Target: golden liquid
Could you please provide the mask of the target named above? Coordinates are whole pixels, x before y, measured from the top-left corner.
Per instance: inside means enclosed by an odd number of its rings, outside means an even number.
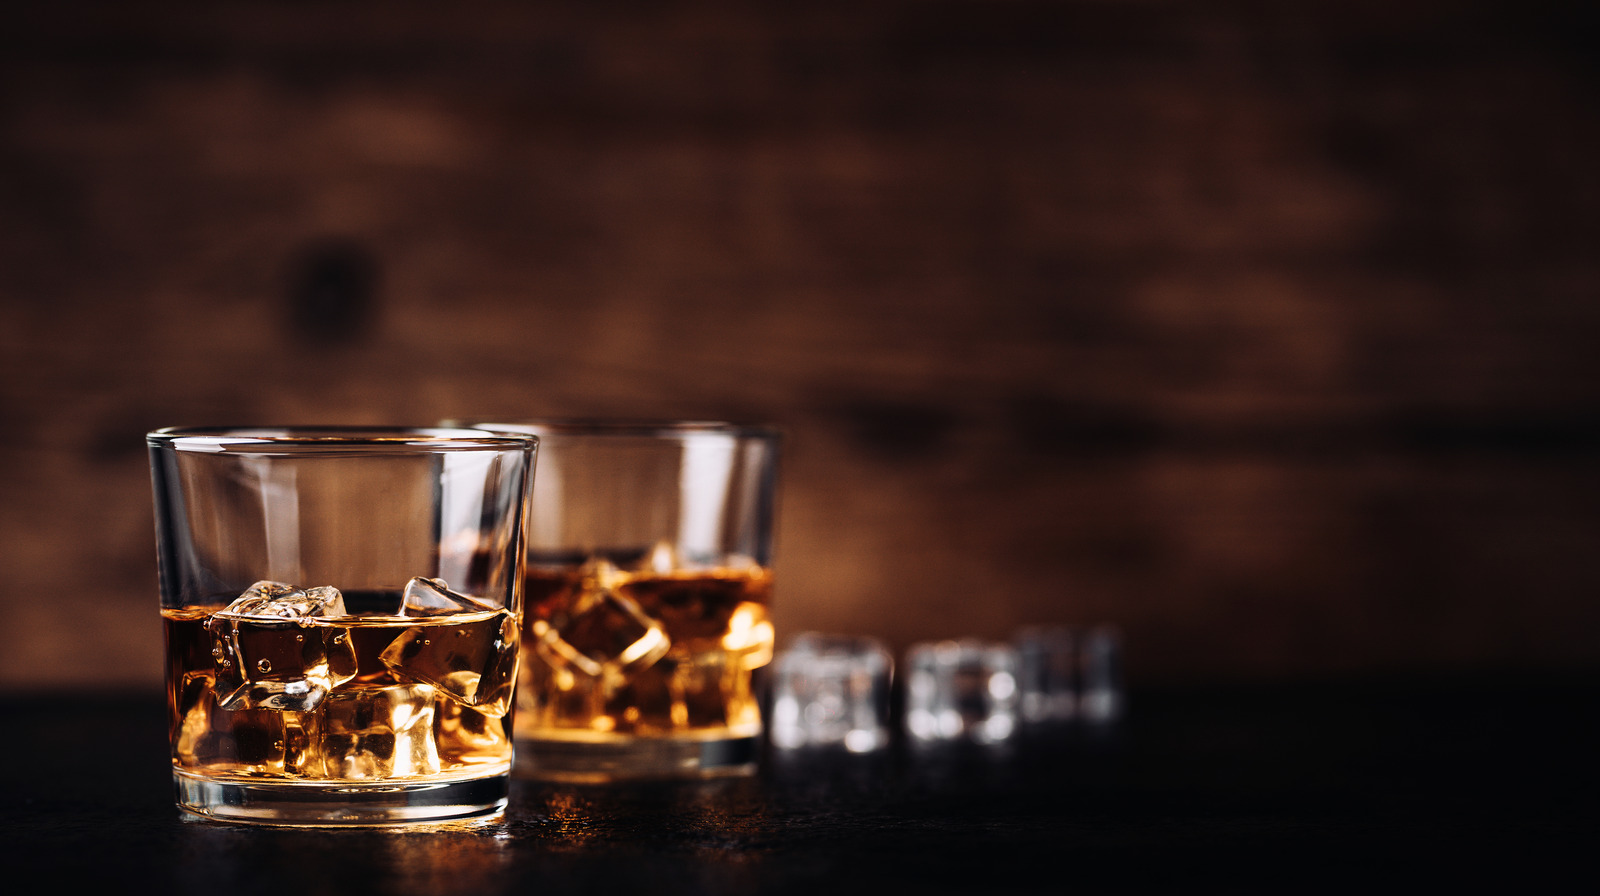
[[[522,665],[517,692],[516,737],[531,740],[597,741],[636,736],[709,739],[752,736],[760,732],[759,707],[751,686],[752,671],[771,660],[774,635],[767,617],[772,575],[765,569],[721,569],[664,573],[611,570],[597,575],[592,568],[534,568],[527,573]]]
[[[176,768],[214,778],[360,782],[477,777],[509,769],[511,754],[511,690],[514,681],[519,634],[511,613],[501,610],[420,617],[361,615],[257,626],[228,641],[213,608],[162,609],[166,640],[169,727]],[[336,683],[306,711],[276,709],[246,693],[224,707],[232,695],[250,691],[245,676],[296,679],[295,663],[320,656],[325,644],[330,660],[307,668],[332,670]]]

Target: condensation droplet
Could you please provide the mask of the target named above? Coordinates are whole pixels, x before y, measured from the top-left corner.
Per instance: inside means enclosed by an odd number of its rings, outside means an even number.
[[[430,646],[432,641],[428,639],[424,639],[422,643],[423,643],[424,646]]]
[[[257,669],[263,673],[271,672],[272,665],[268,659],[259,659],[256,665]]]
[[[298,634],[294,637],[297,642],[303,642],[305,636]]]

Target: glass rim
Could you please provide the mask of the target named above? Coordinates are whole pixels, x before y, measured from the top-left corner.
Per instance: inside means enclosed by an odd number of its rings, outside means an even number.
[[[540,440],[534,433],[495,432],[479,427],[438,426],[432,427],[358,425],[258,425],[254,426],[204,426],[164,427],[148,432],[145,437],[149,446],[183,452],[253,454],[270,453],[296,453],[335,450],[340,451],[414,449],[425,453],[441,451],[475,451],[534,450]]]
[[[636,438],[714,436],[742,439],[775,441],[781,438],[783,432],[774,425],[711,420],[671,420],[584,418],[552,418],[546,419],[502,420],[448,420],[442,425],[467,427],[479,430],[543,437],[595,436],[600,437],[632,437]]]

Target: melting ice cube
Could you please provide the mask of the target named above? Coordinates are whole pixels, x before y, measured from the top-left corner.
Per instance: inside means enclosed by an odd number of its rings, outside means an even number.
[[[558,670],[572,669],[594,678],[609,673],[625,676],[650,666],[667,653],[671,644],[661,624],[613,586],[620,576],[612,565],[601,562],[586,571],[581,589],[568,605],[555,608],[548,616],[533,623],[532,631],[539,639],[535,646],[540,656]]]
[[[402,615],[416,617],[419,624],[407,629],[383,650],[379,659],[394,673],[410,681],[427,683],[454,700],[490,717],[503,717],[510,708],[511,694],[515,681],[520,635],[515,617],[507,610],[494,608],[470,596],[451,591],[442,580],[417,577],[408,582],[403,598]]]
[[[302,590],[277,582],[255,583],[226,608],[213,615],[205,624],[212,637],[217,691],[221,708],[232,711],[250,709],[307,712],[317,707],[332,689],[354,677],[358,668],[347,629],[330,622],[347,614],[339,590],[326,586]]]

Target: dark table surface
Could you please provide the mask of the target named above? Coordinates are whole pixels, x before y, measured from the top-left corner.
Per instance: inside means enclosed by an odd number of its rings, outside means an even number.
[[[516,782],[507,814],[496,820],[402,829],[273,829],[191,820],[173,808],[160,697],[142,694],[3,698],[5,778],[0,781],[0,858],[9,881],[46,881],[63,891],[235,894],[474,893],[599,893],[1345,892],[1372,887],[1528,886],[1590,868],[1600,784],[1595,737],[1588,729],[1600,707],[1600,675],[1471,675],[1443,678],[1134,692],[1126,719],[1114,729],[1037,733],[1002,751],[921,752],[901,744],[875,757],[767,755],[756,778],[602,786]]]

